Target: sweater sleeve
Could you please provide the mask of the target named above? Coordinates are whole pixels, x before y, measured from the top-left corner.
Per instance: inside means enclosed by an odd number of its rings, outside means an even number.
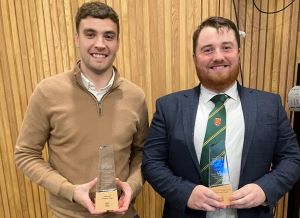
[[[39,85],[33,93],[30,99],[24,119],[15,147],[15,160],[17,168],[21,170],[32,181],[42,186],[50,192],[58,196],[60,196],[72,201],[73,197],[73,193],[75,186],[69,182],[54,169],[51,166],[43,156],[43,150],[50,134],[50,127],[48,109],[49,107],[46,96],[43,96],[40,85]]]
[[[131,188],[133,192],[133,198],[136,198],[142,187],[144,182],[141,171],[142,153],[145,140],[147,133],[149,127],[148,114],[145,98],[142,103],[138,108],[138,122],[137,131],[133,137],[133,141],[131,146],[130,167],[129,177],[128,177],[127,181]]]

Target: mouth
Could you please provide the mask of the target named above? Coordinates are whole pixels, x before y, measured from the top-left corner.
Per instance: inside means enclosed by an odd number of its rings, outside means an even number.
[[[109,56],[107,54],[97,53],[90,53],[90,54],[93,58],[100,59],[106,58]]]
[[[212,70],[222,70],[227,68],[228,67],[230,66],[228,65],[214,65],[210,67],[208,67]]]

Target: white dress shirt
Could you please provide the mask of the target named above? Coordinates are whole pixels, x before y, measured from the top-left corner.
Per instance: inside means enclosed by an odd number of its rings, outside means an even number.
[[[113,73],[112,76],[110,80],[106,86],[97,90],[93,82],[88,79],[82,72],[81,74],[81,78],[84,85],[90,93],[91,93],[95,96],[98,101],[100,101],[102,98],[108,91],[112,85],[115,77],[115,73],[113,69]]]
[[[225,104],[226,112],[226,135],[225,144],[226,154],[225,163],[229,169],[229,178],[224,177],[223,180],[225,183],[229,179],[231,186],[232,184],[233,191],[237,190],[239,182],[241,163],[242,150],[243,146],[244,139],[245,127],[243,113],[241,103],[238,92],[237,87],[237,81],[233,86],[223,93],[231,97],[226,100]],[[201,89],[195,124],[194,137],[194,142],[195,148],[199,163],[200,165],[200,160],[206,129],[209,114],[214,107],[214,103],[210,99],[214,96],[218,94],[224,94],[222,93],[215,93],[207,89],[201,85],[200,89]],[[237,218],[237,214],[236,209],[232,209],[219,209],[214,212],[207,212],[207,218]]]

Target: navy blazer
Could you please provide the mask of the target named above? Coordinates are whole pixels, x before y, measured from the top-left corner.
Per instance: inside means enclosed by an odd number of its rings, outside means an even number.
[[[206,213],[199,210],[193,210],[187,207],[187,202],[195,186],[202,183],[200,173],[200,169],[194,145],[194,128],[200,92],[200,85],[192,89],[173,93],[156,100],[156,108],[146,142],[144,146],[144,153],[142,167],[142,171],[145,178],[152,186],[165,200],[163,217],[170,218],[198,218],[205,217]],[[279,198],[289,191],[300,176],[300,151],[295,134],[288,120],[279,95],[242,87],[238,83],[238,90],[241,101],[245,125],[245,131],[240,173],[239,188],[250,183],[257,183],[265,193],[269,206],[259,206],[254,208],[238,210],[238,216],[244,218],[272,217],[272,210]]]

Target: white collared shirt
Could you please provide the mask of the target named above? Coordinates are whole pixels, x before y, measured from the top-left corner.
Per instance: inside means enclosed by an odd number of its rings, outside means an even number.
[[[83,73],[81,73],[81,77],[83,84],[89,92],[93,94],[99,102],[102,98],[108,91],[111,87],[113,83],[115,77],[115,73],[113,69],[113,71],[112,76],[110,80],[106,86],[97,90],[93,82],[88,79]]]
[[[228,164],[229,172],[229,179],[233,189],[233,191],[237,190],[239,182],[241,164],[242,150],[244,141],[245,127],[243,113],[241,103],[238,92],[237,87],[237,82],[224,93],[229,96],[225,103],[226,113],[226,137],[225,141],[226,155],[225,164]],[[197,156],[200,165],[200,159],[205,135],[208,116],[214,107],[214,103],[210,99],[214,96],[218,94],[224,94],[222,93],[215,93],[201,86],[201,90],[199,100],[195,124],[194,135],[194,143]],[[207,212],[207,218],[237,218],[237,214],[236,209],[220,209],[213,212]],[[223,177],[223,181],[226,181],[228,178]]]

